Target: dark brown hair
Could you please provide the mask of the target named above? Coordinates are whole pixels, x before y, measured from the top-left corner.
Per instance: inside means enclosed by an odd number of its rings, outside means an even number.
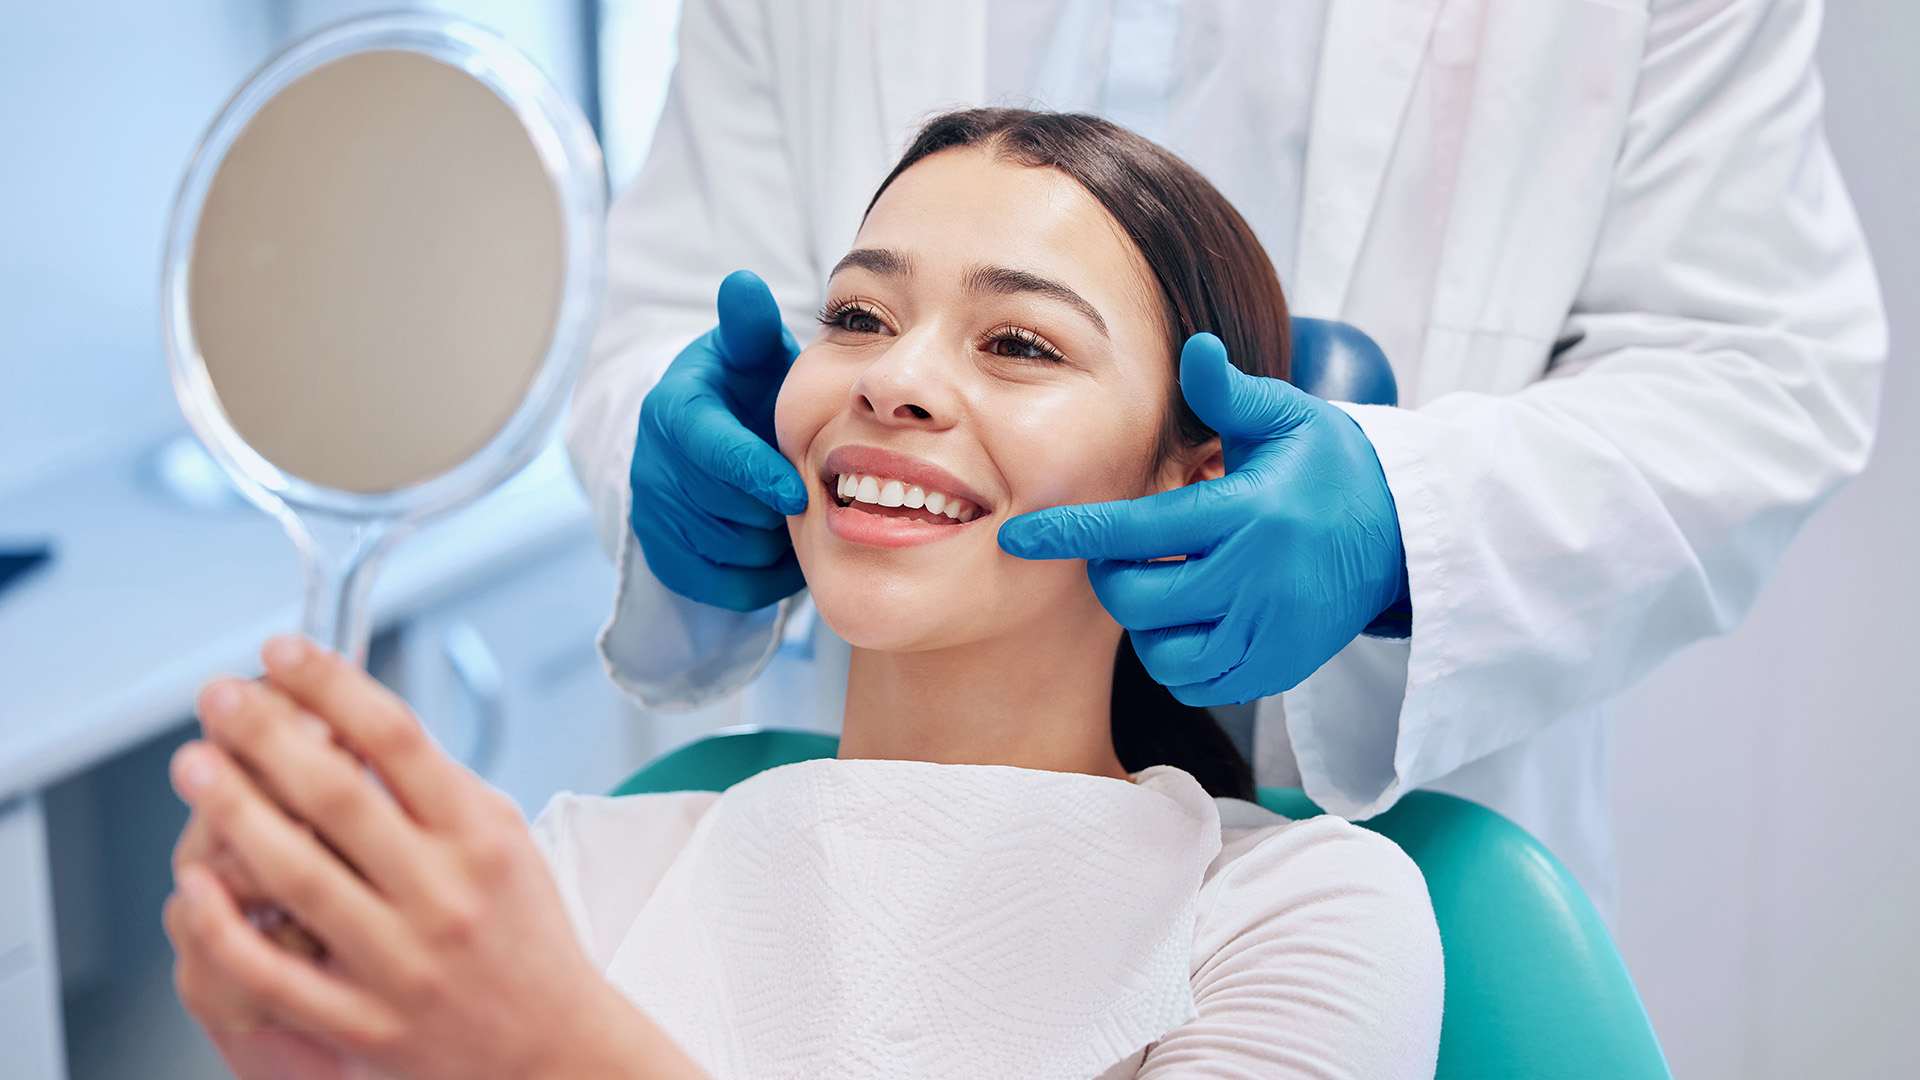
[[[1010,109],[967,109],[940,115],[925,125],[875,194],[868,211],[902,172],[929,156],[953,148],[976,147],[1023,166],[1054,169],[1070,177],[1106,209],[1142,255],[1160,287],[1169,358],[1175,367],[1161,438],[1161,461],[1182,445],[1199,446],[1215,435],[1184,402],[1177,376],[1178,357],[1187,338],[1202,331],[1218,335],[1235,365],[1250,374],[1286,379],[1290,370],[1291,332],[1286,301],[1270,260],[1245,220],[1207,180],[1177,156],[1135,133],[1097,117]],[[1186,769],[1213,795],[1253,799],[1253,777],[1246,760],[1209,711],[1184,705],[1149,677],[1125,636],[1116,657],[1112,699],[1112,736],[1120,761],[1130,772],[1162,763]]]

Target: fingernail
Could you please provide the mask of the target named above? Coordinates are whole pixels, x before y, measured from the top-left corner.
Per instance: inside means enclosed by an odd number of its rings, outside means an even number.
[[[213,767],[204,750],[197,746],[189,744],[175,754],[173,772],[176,788],[181,794],[191,796],[203,791],[213,779]]]
[[[201,718],[218,720],[230,715],[239,707],[242,697],[242,690],[239,683],[232,679],[223,678],[210,684],[202,696],[201,707]]]
[[[325,723],[316,717],[305,713],[300,713],[295,718],[297,728],[304,734],[317,741],[330,742],[332,738],[332,729]]]
[[[291,668],[304,660],[309,649],[303,638],[291,636],[275,637],[267,643],[263,651],[263,657],[269,667],[280,668]]]

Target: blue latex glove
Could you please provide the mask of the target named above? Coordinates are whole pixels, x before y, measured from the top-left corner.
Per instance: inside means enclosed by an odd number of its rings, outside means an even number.
[[[1135,500],[1051,508],[1010,519],[1000,528],[999,543],[1010,554],[1029,559],[1087,559],[1090,579],[1102,604],[1129,632],[1146,670],[1190,706],[1239,703],[1291,689],[1323,664],[1391,606],[1405,602],[1406,574],[1401,535],[1393,501],[1372,443],[1347,413],[1282,381],[1249,376],[1230,366],[1221,340],[1204,332],[1187,340],[1179,369],[1183,393],[1191,409],[1222,437],[1226,476]],[[1147,562],[1171,556],[1188,556],[1185,561]]]
[[[809,496],[800,475],[773,446],[773,409],[780,385],[799,350],[765,284],[751,272],[737,271],[723,281],[718,296],[719,325],[689,345],[676,357],[643,402],[630,477],[633,499],[629,519],[652,573],[671,590],[697,601],[737,611],[753,611],[790,595],[805,586],[783,516],[804,512]]]

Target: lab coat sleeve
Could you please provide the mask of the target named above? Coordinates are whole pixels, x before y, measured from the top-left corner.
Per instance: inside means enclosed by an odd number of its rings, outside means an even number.
[[[652,707],[691,707],[735,689],[753,676],[777,646],[786,603],[743,615],[696,603],[670,592],[651,575],[629,524],[630,470],[642,400],[680,349],[716,323],[715,297],[720,280],[736,269],[751,269],[768,283],[790,326],[805,322],[820,289],[774,83],[769,34],[760,0],[688,0],[681,13],[677,61],[662,115],[641,175],[611,211],[608,223],[608,292],[603,319],[576,388],[565,434],[575,472],[592,503],[596,532],[621,571],[615,613],[601,636],[602,657],[616,683]]]
[[[1617,694],[1681,647],[1737,625],[1806,516],[1868,460],[1887,333],[1870,256],[1821,129],[1822,90],[1813,63],[1821,6],[1812,0],[1656,2],[1601,232],[1546,378],[1515,394],[1449,393],[1416,410],[1355,406],[1349,410],[1374,442],[1401,518],[1414,614],[1408,643],[1363,638],[1287,697],[1287,725],[1307,792],[1325,808],[1352,818],[1380,812],[1401,795]],[[1392,690],[1352,709],[1355,687],[1384,681]]]

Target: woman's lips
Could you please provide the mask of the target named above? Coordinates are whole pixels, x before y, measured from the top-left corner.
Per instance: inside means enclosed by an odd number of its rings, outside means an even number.
[[[850,444],[838,447],[826,456],[818,475],[826,491],[846,502],[851,498],[863,502],[897,506],[921,501],[910,496],[918,488],[922,498],[931,500],[937,493],[942,501],[958,500],[980,517],[992,512],[991,502],[952,472],[927,459],[877,447]],[[840,486],[846,480],[856,481],[856,487],[864,489],[864,497],[852,490],[842,490]],[[896,490],[888,491],[889,482],[898,486]],[[935,513],[944,509],[936,504]]]
[[[937,542],[967,532],[969,525],[992,513],[985,500],[950,472],[925,459],[874,447],[851,445],[838,448],[828,455],[819,479],[826,492],[827,522],[834,535],[849,541],[877,546],[902,547]]]

